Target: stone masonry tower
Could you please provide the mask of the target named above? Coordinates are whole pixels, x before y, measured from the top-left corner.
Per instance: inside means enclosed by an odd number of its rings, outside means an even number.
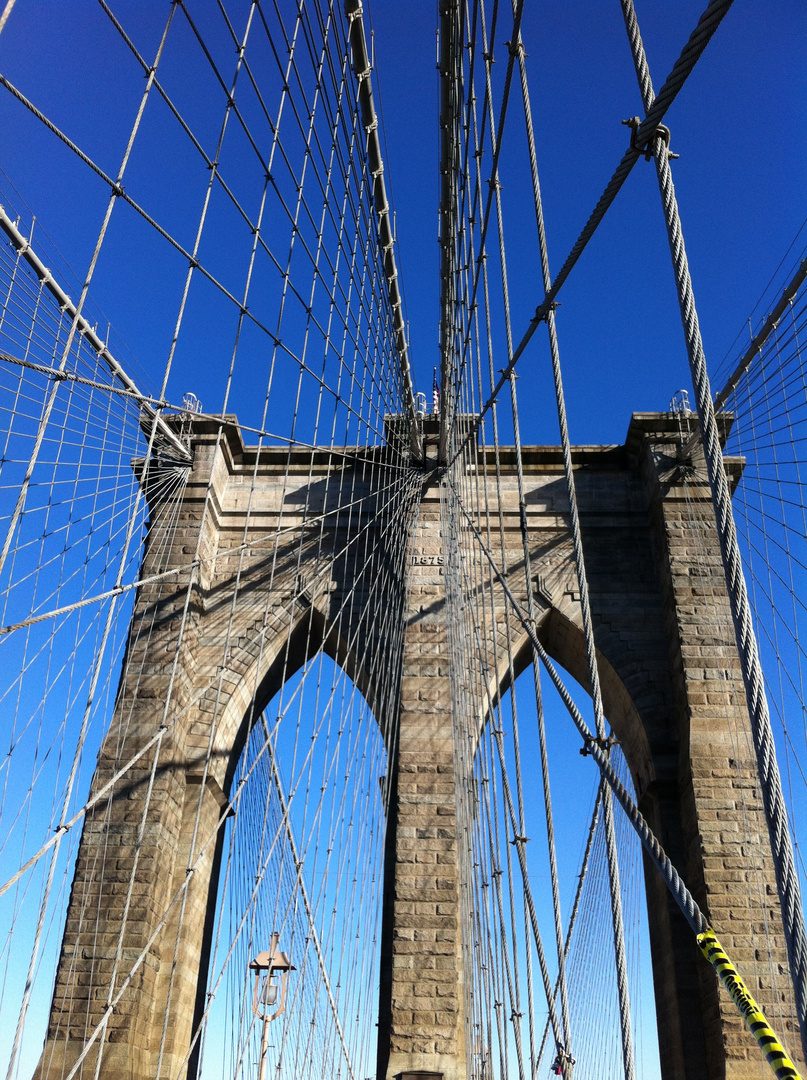
[[[414,469],[400,507],[409,535],[392,537],[367,459],[374,451],[342,453],[338,485],[329,453],[245,448],[234,419],[222,429],[202,420],[192,430],[194,459],[170,553],[146,546],[143,570],[182,568],[171,580],[142,588],[136,600],[127,658],[112,724],[98,758],[96,792],[137,752],[143,756],[84,823],[45,1046],[36,1077],[62,1078],[80,1057],[88,1034],[102,1024],[103,1034],[85,1058],[84,1076],[93,1074],[102,1041],[101,1080],[149,1080],[155,1072],[171,982],[170,1013],[162,1076],[173,1076],[188,1054],[204,1001],[221,844],[209,844],[190,881],[174,966],[177,926],[162,916],[186,876],[194,820],[199,809],[201,835],[213,835],[227,804],[249,717],[272,699],[282,676],[322,648],[346,669],[373,709],[390,751],[378,1039],[378,1080],[410,1073],[460,1080],[467,1076],[466,979],[459,897],[462,890],[451,708],[439,469]],[[757,949],[771,949],[780,973],[788,964],[709,492],[699,471],[684,477],[676,460],[679,426],[668,414],[638,414],[622,446],[576,448],[575,464],[606,713],[631,768],[640,806],[725,945],[745,970],[754,996],[783,1019],[791,1053],[799,1042],[786,978],[773,988],[755,961]],[[759,1054],[651,867],[646,880],[663,1080],[735,1080],[759,1076]],[[523,453],[538,631],[550,655],[586,686],[586,668],[560,450],[534,446]],[[503,511],[511,586],[525,600],[514,451],[500,450],[501,486],[488,491],[492,514]],[[387,575],[390,611],[360,609],[336,620],[351,592],[368,595],[363,575]],[[374,561],[369,565],[348,554],[352,529],[373,533]],[[152,942],[112,1012],[107,988],[114,971],[127,971]],[[382,666],[366,660],[385,651],[368,645],[392,623],[401,631]],[[400,686],[400,726],[394,739],[384,705],[389,687]],[[527,638],[513,621],[520,670],[530,661]],[[326,523],[306,538],[302,505]],[[335,513],[348,485],[356,515]],[[250,486],[249,554],[240,556]],[[752,874],[765,883],[761,901],[748,892]],[[498,685],[510,677],[503,656]],[[499,618],[513,618],[500,597]]]

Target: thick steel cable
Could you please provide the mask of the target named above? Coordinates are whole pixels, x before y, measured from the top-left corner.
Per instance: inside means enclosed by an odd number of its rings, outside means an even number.
[[[515,350],[511,361],[504,370],[484,405],[453,456],[457,455],[465,443],[475,436],[485,416],[498,397],[541,322],[545,320],[553,309],[559,292],[617,195],[645,147],[650,143],[655,132],[734,0],[711,0],[700,19],[650,110],[635,132],[629,148],[624,155],[561,269],[558,273]]]
[[[358,397],[361,393],[361,401],[358,405],[359,411],[356,416],[365,417],[363,422],[367,424],[372,424],[372,418],[366,418],[365,414],[372,412],[372,404],[363,387],[361,381],[361,373],[357,379],[355,370],[356,364],[366,364],[372,361],[373,358],[370,350],[378,349],[379,345],[378,330],[377,324],[372,332],[366,335],[366,347],[365,344],[365,336],[362,336],[360,345],[354,352],[354,370],[351,374],[349,365],[342,365],[340,368],[340,380],[344,372],[346,382],[350,377],[350,391],[344,390],[344,400],[350,401],[350,395]],[[375,295],[376,290],[369,287],[365,289],[363,286],[361,294],[365,299],[364,301],[365,305],[374,304],[374,300],[370,297],[371,290]],[[375,471],[378,465],[384,467],[387,463],[379,461],[374,463],[369,456],[366,463],[370,466],[371,472]],[[334,349],[334,344],[328,345],[328,338],[325,329],[325,324],[323,322],[322,329],[325,339],[325,344],[326,352],[328,348]],[[289,439],[283,438],[289,443],[290,449],[301,442],[293,438]],[[349,514],[350,510],[345,505],[344,500],[341,500],[343,513]],[[396,463],[393,468],[396,474],[402,471],[402,466]],[[344,450],[340,453],[337,449],[335,453],[335,457],[346,457]],[[321,521],[326,515],[316,515]],[[346,326],[345,330],[346,334],[350,332],[350,328]],[[193,560],[198,568],[199,560]],[[184,568],[187,572],[189,568],[187,564]],[[365,347],[369,351],[364,355]],[[336,296],[336,292],[334,292],[332,298]],[[359,600],[357,596],[356,603],[358,604]],[[245,306],[246,299],[242,302]],[[320,234],[323,228],[320,226]],[[363,257],[367,257],[366,251]],[[334,428],[336,419],[334,416]],[[261,434],[269,434],[262,431]],[[350,500],[355,503],[357,500]],[[362,454],[362,458],[366,457]],[[218,174],[216,178],[218,181]],[[367,408],[364,407],[366,403]]]
[[[152,400],[141,392],[131,377],[113,355],[86,318],[79,313],[67,293],[63,290],[50,271],[41,261],[33,249],[29,239],[24,236],[0,205],[0,227],[12,244],[34,271],[44,286],[52,295],[64,315],[76,319],[77,330],[104,362],[113,376],[121,382],[125,392],[136,399],[151,420],[156,414]],[[161,435],[181,458],[187,458],[187,450],[160,415],[157,420]],[[63,378],[75,377],[68,371],[63,371]]]
[[[543,983],[554,1036],[558,1047],[563,1046],[562,1029],[555,1010],[553,989],[544,950],[529,878],[525,848],[527,838],[518,833],[518,817],[509,781],[500,730],[490,741],[496,746],[506,813],[513,835],[513,842],[517,856]],[[462,504],[460,496],[450,476],[448,480],[454,502],[458,505],[472,529],[475,537],[479,540],[479,535],[470,516]],[[479,636],[479,626],[474,622],[473,629],[476,647],[471,653],[477,664],[483,665],[484,651]],[[571,1080],[572,1074],[571,1058],[563,1057],[562,1066],[564,1080]],[[463,559],[458,559],[460,571],[465,575],[467,571]],[[485,703],[489,712],[493,711],[491,701]],[[497,567],[493,564],[497,577],[502,580]]]
[[[561,442],[566,489],[569,501],[570,523],[576,572],[580,594],[580,603],[590,687],[594,710],[597,738],[606,739],[606,728],[599,675],[587,577],[578,508],[554,310],[549,308],[547,316],[552,369]],[[619,999],[623,1062],[626,1080],[634,1080],[635,1070],[630,1003],[617,849],[610,791],[605,791],[603,799],[603,822],[607,855],[617,984]],[[519,34],[514,50],[518,55],[525,114],[543,285],[548,295],[551,290],[548,250],[541,196],[523,45]],[[556,914],[560,971],[564,968],[562,931]],[[522,533],[526,533],[527,527],[522,485],[520,478],[520,509]],[[511,370],[510,378],[511,392],[514,401],[514,374]],[[561,975],[561,999],[565,993],[565,979]],[[532,589],[528,580],[529,603],[532,607]]]
[[[696,934],[708,929],[708,923],[690,892],[622,783],[610,762],[609,756],[591,732],[548,654],[538,638],[535,626],[521,607],[462,503],[458,499],[458,505],[505,595],[526,633],[532,648],[537,652],[582,738],[587,752],[595,761],[609,786],[631,822],[651,860],[660,872],[687,922]]]
[[[807,1058],[807,942],[800,886],[793,853],[759,655],[738,543],[697,313],[667,148],[663,140],[653,139],[653,150],[681,313],[721,551],[743,675],[780,900],[791,975],[793,981],[803,1055]],[[643,100],[648,117],[654,106],[652,85],[632,0],[621,0]]]
[[[577,920],[583,889],[586,881],[590,857],[598,824],[605,785],[605,781],[601,778],[596,795],[579,874],[578,882],[568,923],[564,947],[564,961],[568,957]],[[550,1026],[547,1018],[537,1058],[537,1062],[541,1060],[548,1035]],[[560,980],[558,976],[555,989],[557,995],[560,985]]]
[[[95,245],[78,303],[72,310],[70,328],[59,366],[60,371],[66,368],[72,344],[80,330],[83,309],[117,198],[140,126],[153,82],[151,75],[143,91],[101,227]],[[104,654],[114,624],[117,596],[113,596],[110,601],[101,641],[96,657],[79,735],[63,801],[60,826],[67,820],[69,803],[77,776],[86,734],[92,712]],[[63,832],[57,831],[57,841],[51,853],[46,885],[40,907],[34,942],[7,1072],[7,1080],[11,1080],[24,1029],[44,922],[45,911],[48,904]],[[8,528],[0,559],[0,570],[6,560],[16,527],[26,503],[30,484],[41,447],[56,401],[58,382],[54,382],[48,394],[39,421],[37,434]],[[136,512],[131,515],[124,551],[119,560],[116,585],[120,585],[125,568],[126,556],[137,519]],[[173,8],[169,15],[158,46],[153,68],[155,72],[160,61],[173,17]],[[157,428],[158,414],[154,414],[148,447],[150,453]]]
[[[658,127],[734,0],[711,0],[644,119],[636,131],[632,146],[625,154],[589,220],[575,244],[542,303],[536,311],[536,318],[540,320],[548,313],[562,285],[607,211],[645,146],[650,143]]]

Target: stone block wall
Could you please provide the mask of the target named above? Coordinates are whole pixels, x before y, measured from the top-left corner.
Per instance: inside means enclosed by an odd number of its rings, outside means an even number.
[[[307,657],[323,647],[349,673],[375,711],[390,753],[379,1015],[378,1080],[409,1070],[440,1071],[447,1080],[466,1078],[466,978],[461,957],[472,952],[460,914],[462,853],[458,851],[447,612],[437,473],[423,481],[416,527],[391,529],[364,452],[350,469],[321,453],[245,449],[234,426],[219,436],[202,422],[195,433],[195,461],[169,546],[163,546],[159,507],[155,505],[143,573],[183,567],[174,579],[141,589],[133,616],[125,672],[94,782],[96,792],[167,723],[170,727],[85,820],[68,914],[47,1042],[37,1077],[59,1077],[74,1064],[88,1034],[103,1024],[102,1080],[148,1080],[160,1059],[173,1076],[188,1053],[203,999],[222,814],[249,717]],[[685,479],[676,461],[677,421],[650,413],[634,417],[625,446],[577,448],[575,465],[605,708],[630,765],[640,806],[792,1052],[798,1044],[774,881],[710,501],[699,470]],[[647,891],[663,1080],[741,1080],[759,1074],[760,1055],[653,869],[648,868]],[[524,466],[533,581],[525,582],[513,451],[500,451],[501,485],[487,481],[490,514],[503,515],[509,583],[523,606],[528,586],[535,596],[538,630],[551,656],[585,686],[587,677],[560,452],[525,447]],[[493,598],[499,633],[482,644],[492,669],[484,673],[493,700],[510,682],[504,619],[516,644],[516,676],[531,660],[526,636],[499,594]],[[399,726],[381,705],[400,679]],[[372,600],[379,579],[394,602],[383,609]],[[107,1010],[112,972],[117,974],[114,1011]],[[191,856],[191,838],[197,819],[200,842]],[[190,593],[188,563],[199,556]]]
[[[438,485],[434,482],[424,489],[416,528],[409,547],[409,581],[397,757],[388,838],[382,947],[382,994],[379,1013],[379,1080],[391,1080],[401,1072],[422,1070],[442,1073],[445,1080],[465,1078],[465,1033],[461,927],[459,917],[458,865],[454,751],[450,700],[444,569]]]

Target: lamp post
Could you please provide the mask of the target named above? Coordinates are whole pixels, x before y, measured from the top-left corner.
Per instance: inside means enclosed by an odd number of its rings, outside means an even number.
[[[271,936],[269,950],[260,952],[249,964],[249,970],[256,972],[253,996],[253,1014],[262,1021],[261,1053],[260,1058],[258,1080],[265,1080],[265,1074],[267,1057],[269,1024],[285,1011],[286,985],[289,971],[295,970],[286,953],[277,949],[279,936],[275,931]],[[265,1011],[276,1006],[274,1013]]]

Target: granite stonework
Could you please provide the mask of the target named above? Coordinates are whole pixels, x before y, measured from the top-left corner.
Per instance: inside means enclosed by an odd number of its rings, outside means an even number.
[[[194,428],[194,461],[170,547],[147,541],[143,575],[181,567],[176,576],[139,590],[115,715],[98,759],[95,791],[140,750],[144,754],[84,822],[40,1077],[64,1076],[99,1023],[104,1046],[100,1080],[133,1080],[176,1075],[186,1059],[194,1076],[193,1032],[203,1008],[223,831],[220,825],[250,716],[269,702],[283,679],[322,647],[340,663],[366,696],[391,749],[382,926],[378,1080],[421,1069],[459,1080],[466,1078],[468,990],[464,964],[456,801],[439,471],[425,469],[411,502],[409,535],[386,527],[385,506],[366,453],[245,449],[234,423],[220,436],[203,421]],[[576,447],[574,461],[605,710],[631,768],[639,804],[729,953],[795,1056],[798,1040],[773,870],[710,496],[701,461],[679,466],[680,420],[665,414],[635,414],[624,446]],[[652,867],[646,883],[663,1080],[739,1080],[760,1075],[760,1053]],[[537,629],[549,654],[585,687],[588,680],[561,458],[558,448],[528,447],[522,452]],[[501,484],[487,489],[491,516],[502,513],[510,584],[522,604],[526,597],[514,451],[499,450]],[[516,675],[530,663],[530,642],[499,596],[496,615],[516,643]],[[508,657],[502,648],[490,677],[493,698],[510,682]],[[375,611],[371,584],[386,574],[388,606]],[[399,736],[391,738],[390,690],[396,688]],[[152,537],[162,536],[155,499]],[[85,1058],[84,1076],[94,1069],[96,1049]],[[735,479],[742,463],[726,461]],[[117,978],[113,1011],[108,987]]]

